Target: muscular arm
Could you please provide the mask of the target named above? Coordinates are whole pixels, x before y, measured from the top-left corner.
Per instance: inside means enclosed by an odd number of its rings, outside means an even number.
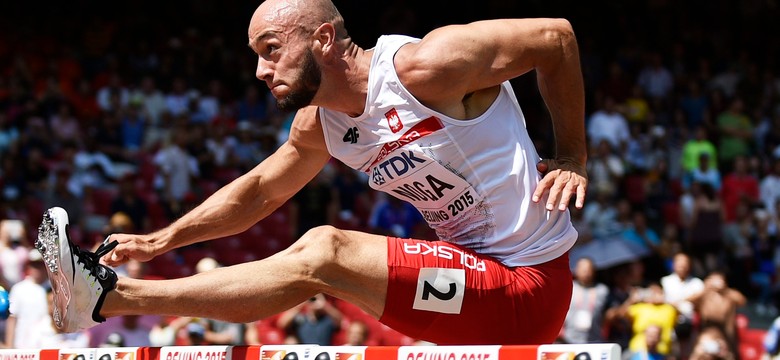
[[[505,81],[535,70],[540,91],[552,118],[556,142],[555,161],[543,164],[542,172],[556,172],[544,178],[534,195],[535,202],[540,199],[543,191],[550,189],[549,210],[559,203],[562,210],[573,192],[577,194],[577,207],[582,207],[587,184],[585,165],[587,157],[584,123],[584,89],[577,43],[571,25],[564,19],[503,19],[475,22],[470,24],[449,26],[432,31],[419,42],[402,47],[396,56],[395,63],[401,81],[420,101],[432,108],[455,118],[470,118],[469,105],[464,99],[467,95],[484,93]]]
[[[112,235],[112,239],[120,241],[120,245],[114,250],[115,256],[106,262],[110,265],[116,265],[124,261],[129,256],[144,261],[166,251],[194,243],[235,234],[245,230],[274,211],[298,191],[318,173],[330,158],[324,142],[324,136],[318,120],[316,107],[309,107],[299,111],[293,123],[289,139],[273,154],[249,172],[220,189],[194,209],[167,227],[154,233],[141,237],[123,234]]]

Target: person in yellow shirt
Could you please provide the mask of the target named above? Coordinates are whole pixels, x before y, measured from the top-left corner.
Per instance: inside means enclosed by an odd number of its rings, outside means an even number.
[[[632,320],[632,325],[633,335],[629,343],[628,352],[633,353],[647,351],[646,330],[652,326],[658,326],[660,329],[660,339],[657,345],[657,353],[664,355],[668,355],[672,354],[674,349],[673,338],[673,332],[677,317],[678,310],[672,305],[665,302],[663,289],[659,284],[654,283],[643,289],[636,289],[628,299],[622,308],[623,315]]]

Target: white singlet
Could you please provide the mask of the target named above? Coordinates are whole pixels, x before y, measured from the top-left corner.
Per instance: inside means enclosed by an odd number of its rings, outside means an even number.
[[[347,165],[368,174],[370,186],[414,205],[441,240],[458,244],[495,258],[510,267],[534,265],[553,260],[572,248],[578,234],[571,224],[568,211],[545,210],[546,199],[534,204],[530,199],[541,177],[536,168],[539,157],[525,126],[525,119],[509,82],[504,82],[496,100],[482,115],[470,120],[453,119],[421,104],[399,81],[393,62],[394,55],[401,46],[420,39],[403,36],[380,36],[374,50],[369,74],[367,100],[363,114],[356,118],[320,107],[321,122],[330,154]]]

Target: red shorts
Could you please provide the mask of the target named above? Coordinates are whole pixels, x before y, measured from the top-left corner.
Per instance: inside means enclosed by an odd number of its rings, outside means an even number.
[[[538,344],[553,342],[559,333],[569,307],[572,291],[572,276],[569,266],[568,253],[552,261],[537,265],[511,268],[490,257],[447,242],[392,238],[388,239],[388,264],[389,276],[386,304],[380,322],[411,337],[439,344]]]

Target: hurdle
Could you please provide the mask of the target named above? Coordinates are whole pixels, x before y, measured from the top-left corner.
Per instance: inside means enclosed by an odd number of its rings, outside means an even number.
[[[506,360],[510,359],[565,360],[620,360],[621,348],[616,344],[605,343],[603,344],[556,344],[512,346],[499,345],[415,346],[337,346],[291,345],[233,346],[210,345],[206,346],[132,347],[110,348],[36,349],[0,349],[0,360]]]

